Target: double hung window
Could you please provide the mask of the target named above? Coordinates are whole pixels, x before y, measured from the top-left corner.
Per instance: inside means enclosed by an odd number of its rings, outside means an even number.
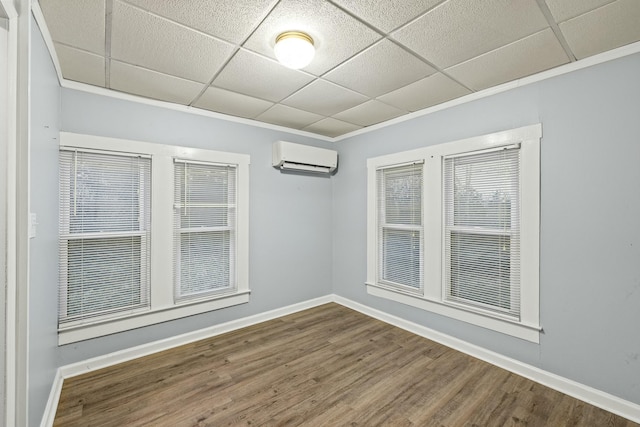
[[[132,312],[149,307],[150,259],[150,159],[136,156],[63,149],[60,153],[60,276],[59,311],[61,324],[72,324],[86,321],[93,318]]]
[[[206,296],[235,289],[235,271],[236,183],[236,167],[232,165],[223,165],[189,162],[177,159],[174,163],[175,201],[174,225],[175,229],[174,254],[175,297],[177,302]]]
[[[422,246],[423,229],[422,224],[422,163],[414,163],[407,165],[392,166],[376,170],[377,178],[378,194],[377,198],[379,219],[378,224],[378,261],[379,275],[381,282],[409,290],[421,290],[423,281]]]
[[[448,301],[479,308],[519,319],[520,293],[520,196],[519,192],[520,148],[517,146],[494,151],[448,157],[444,159],[444,253],[445,294]]]
[[[60,202],[59,223],[60,263],[58,336],[60,345],[248,302],[248,175],[249,159],[247,155],[66,133],[61,132],[59,191]]]
[[[535,342],[539,340],[539,267],[539,143],[541,135],[540,124],[527,127],[368,159],[368,247],[367,288],[369,293]]]

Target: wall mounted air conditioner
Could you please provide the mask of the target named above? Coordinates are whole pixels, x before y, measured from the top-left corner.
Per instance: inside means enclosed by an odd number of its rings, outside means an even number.
[[[272,165],[276,168],[282,171],[294,171],[312,173],[330,174],[337,168],[338,156],[337,151],[299,144],[282,141],[278,141],[273,144],[272,155]]]

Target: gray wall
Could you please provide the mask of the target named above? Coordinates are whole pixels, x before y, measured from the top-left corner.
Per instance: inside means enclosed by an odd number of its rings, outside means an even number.
[[[36,237],[30,240],[29,339],[29,425],[39,425],[43,411],[56,370],[59,365],[57,354],[57,288],[58,275],[57,250],[57,151],[60,114],[60,88],[52,63],[37,26],[32,21],[32,31],[30,121],[30,131],[31,147],[30,153],[31,175],[30,210],[37,214],[38,227]]]
[[[331,293],[331,231],[332,191],[330,178],[282,174],[271,167],[271,147],[274,140],[283,140],[327,147],[331,144],[318,140],[281,132],[60,88],[39,32],[36,28],[33,35],[32,74],[32,104],[31,195],[32,211],[37,213],[39,222],[37,238],[31,240],[30,363],[30,425],[36,425],[40,421],[56,368],[67,364],[289,305]],[[65,346],[57,347],[57,298],[58,266],[57,225],[58,217],[57,158],[58,130],[80,133],[250,154],[251,158],[250,173],[250,303]]]
[[[342,171],[333,181],[333,287],[337,294],[615,395],[640,405],[640,340],[637,335],[640,321],[640,55],[636,54],[438,112],[346,140],[338,144]],[[541,147],[541,269],[540,273],[541,321],[544,331],[538,345],[404,305],[367,295],[364,284],[366,273],[366,158],[484,134],[539,122],[544,126]]]

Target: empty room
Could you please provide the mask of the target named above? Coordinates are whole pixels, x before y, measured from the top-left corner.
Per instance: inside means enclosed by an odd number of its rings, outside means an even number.
[[[95,426],[640,426],[640,0],[0,0],[0,177],[1,363],[0,424],[8,427]]]

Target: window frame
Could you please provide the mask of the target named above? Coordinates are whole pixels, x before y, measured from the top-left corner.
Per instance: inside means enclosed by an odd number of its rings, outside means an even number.
[[[236,289],[236,278],[233,274],[229,274],[229,286],[222,288],[208,290],[195,293],[182,293],[182,273],[181,268],[182,260],[181,236],[187,234],[196,236],[213,232],[229,232],[229,262],[228,267],[230,273],[236,271],[236,251],[237,213],[237,186],[238,175],[236,165],[200,161],[196,162],[184,159],[174,158],[174,183],[176,174],[176,165],[181,164],[186,169],[188,165],[202,166],[223,167],[227,168],[227,175],[229,169],[233,169],[233,185],[230,187],[236,191],[232,198],[233,203],[229,203],[229,192],[224,204],[227,211],[227,224],[223,226],[213,226],[190,228],[184,229],[180,224],[182,210],[186,208],[192,208],[191,204],[182,202],[183,193],[180,193],[181,199],[177,199],[178,194],[174,193],[174,298],[175,304],[181,304],[200,299],[209,299],[217,295],[228,293]],[[175,190],[179,189],[184,190],[183,186],[174,185]],[[226,183],[228,191],[230,183]]]
[[[447,247],[447,234],[458,233],[485,237],[492,236],[510,237],[510,248],[514,247],[516,253],[520,254],[520,228],[519,224],[521,215],[520,204],[520,185],[517,190],[518,202],[514,209],[510,209],[510,225],[516,224],[518,233],[513,232],[511,226],[508,231],[484,226],[457,226],[453,224],[455,213],[455,204],[451,212],[452,217],[447,216],[446,200],[453,195],[454,187],[448,188],[447,183],[447,173],[446,162],[451,159],[462,157],[471,158],[475,156],[517,149],[518,164],[521,165],[522,154],[519,143],[512,145],[502,146],[494,149],[466,152],[461,155],[445,156],[443,160],[443,198],[444,202],[442,235],[443,249],[443,293],[446,303],[452,305],[459,305],[483,313],[487,311],[499,316],[514,317],[510,310],[501,310],[493,306],[462,297],[457,298],[450,295],[449,285],[447,280],[451,272],[447,271],[451,266],[451,258],[446,256],[450,253]],[[509,283],[511,297],[510,306],[515,303],[519,306],[520,300],[520,274],[516,275],[511,269]],[[516,180],[519,184],[522,169],[518,169]],[[520,255],[515,264],[519,273]],[[511,250],[509,258],[511,262]],[[517,314],[519,318],[519,309]]]
[[[60,148],[132,154],[151,157],[151,228],[150,309],[134,313],[129,313],[119,317],[100,319],[79,325],[58,327],[58,344],[62,345],[146,326],[249,302],[249,212],[249,155],[170,145],[64,132],[60,132]],[[173,250],[174,240],[174,178],[173,171],[174,159],[233,165],[237,168],[237,190],[236,271],[236,288],[207,298],[175,303],[174,298]]]
[[[367,279],[365,283],[368,294],[398,302],[533,342],[538,342],[541,328],[539,318],[539,254],[540,212],[540,140],[542,136],[541,123],[518,128],[367,159]],[[507,146],[520,143],[521,164],[520,175],[520,252],[521,272],[520,295],[521,299],[519,320],[493,312],[478,310],[446,300],[444,262],[445,252],[444,231],[444,157],[475,152]],[[385,166],[423,161],[423,212],[424,236],[423,261],[424,289],[422,293],[409,292],[381,284],[378,275],[377,254],[378,248],[376,196],[378,191],[376,183],[376,170]]]
[[[420,248],[420,253],[422,256],[423,250],[424,229],[423,218],[423,214],[419,224],[395,224],[387,221],[386,202],[384,195],[386,195],[386,188],[377,188],[377,199],[376,203],[377,217],[377,228],[378,244],[381,245],[385,242],[384,235],[385,231],[410,232],[419,234]],[[418,287],[411,286],[407,284],[381,278],[381,272],[385,271],[386,267],[384,253],[384,248],[378,246],[378,272],[379,282],[391,288],[400,289],[409,293],[419,293],[423,291],[424,285],[424,278],[422,262],[418,269],[420,277]],[[376,169],[376,179],[378,184],[382,181],[378,177],[379,173],[383,176],[382,180],[386,187],[386,177],[385,172],[391,170],[411,166],[417,169],[419,164],[421,173],[420,178],[420,186],[424,187],[424,182],[422,162],[415,163],[387,165],[383,167]]]
[[[138,202],[139,210],[138,215],[141,219],[139,226],[145,225],[149,228],[127,231],[91,232],[80,233],[71,231],[72,225],[71,216],[68,211],[60,212],[59,223],[59,230],[60,260],[59,271],[60,279],[58,297],[59,327],[68,328],[124,316],[135,313],[142,313],[149,310],[150,276],[150,246],[148,242],[150,238],[150,223],[151,205],[149,196],[149,204],[145,204],[145,196],[151,189],[151,161],[150,156],[142,156],[96,150],[83,149],[76,147],[72,149],[62,147],[58,152],[65,151],[72,154],[72,163],[64,165],[69,168],[63,170],[69,175],[69,182],[73,182],[72,174],[77,173],[76,164],[78,153],[85,154],[113,155],[123,158],[143,158],[149,160],[148,174],[147,179],[140,179],[138,186]],[[69,272],[64,261],[69,262],[69,246],[72,241],[99,241],[104,242],[115,239],[129,237],[140,237],[140,267],[141,283],[139,289],[142,302],[136,306],[107,310],[102,314],[91,314],[60,317],[61,312],[68,312]],[[65,196],[69,196],[66,205],[70,207],[71,203],[70,195],[65,191]],[[144,174],[143,169],[139,167],[136,174]],[[61,200],[66,197],[59,194]],[[148,220],[143,219],[148,215]]]

